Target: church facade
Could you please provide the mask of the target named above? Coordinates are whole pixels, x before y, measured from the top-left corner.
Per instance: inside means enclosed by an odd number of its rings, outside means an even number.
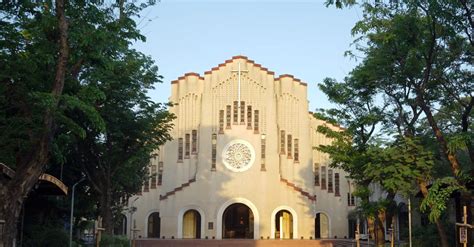
[[[188,73],[172,82],[172,90],[170,100],[174,105],[169,109],[176,117],[172,134],[173,139],[162,146],[150,163],[150,178],[145,184],[140,194],[129,199],[128,208],[137,208],[126,212],[126,234],[136,233],[134,237],[176,239],[186,238],[219,239],[231,238],[268,239],[287,239],[342,238],[350,236],[349,212],[355,208],[354,198],[351,193],[351,184],[343,171],[330,168],[328,156],[312,148],[321,144],[327,144],[331,141],[316,131],[318,126],[328,124],[316,118],[308,110],[307,85],[300,80],[290,75],[279,76],[244,56],[236,56],[201,75],[196,73]],[[328,125],[333,129],[340,127]]]

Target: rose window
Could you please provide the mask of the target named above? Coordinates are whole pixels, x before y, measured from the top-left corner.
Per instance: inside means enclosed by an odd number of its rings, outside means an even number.
[[[229,143],[224,149],[222,157],[223,157],[223,162],[227,168],[233,171],[238,172],[244,171],[248,169],[252,166],[255,156],[253,148],[250,143],[242,140],[236,140]]]

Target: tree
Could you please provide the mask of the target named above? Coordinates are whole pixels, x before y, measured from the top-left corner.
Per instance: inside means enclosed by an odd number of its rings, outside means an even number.
[[[70,147],[73,151],[67,158],[67,165],[80,168],[87,176],[89,182],[98,199],[99,213],[106,233],[112,234],[114,226],[114,215],[122,212],[122,207],[129,197],[141,190],[142,183],[148,178],[148,164],[153,155],[153,151],[170,139],[169,131],[172,127],[170,122],[173,116],[166,111],[165,105],[152,102],[146,93],[159,79],[156,67],[151,59],[138,52],[126,49],[117,59],[110,59],[105,66],[94,68],[88,80],[96,85],[98,89],[104,93],[104,99],[97,103],[96,109],[104,120],[106,127],[105,133],[87,127],[88,123],[79,115],[71,116],[76,123],[82,123],[81,128],[86,130],[86,138],[79,140]]]
[[[451,148],[464,149],[472,144],[472,134],[468,132],[470,124],[470,115],[472,111],[473,74],[472,69],[472,29],[467,28],[472,22],[471,6],[462,1],[405,1],[385,3],[376,1],[372,4],[368,2],[361,4],[365,17],[354,26],[353,34],[360,35],[355,43],[363,58],[361,64],[351,72],[349,78],[358,78],[358,84],[352,87],[356,90],[366,89],[374,91],[373,96],[386,106],[384,125],[384,130],[389,137],[397,133],[399,137],[410,138],[428,133],[419,128],[427,126],[431,129],[431,136],[436,142],[436,147],[442,159],[439,163],[450,168],[451,174],[461,186],[464,182],[462,167],[456,151]],[[460,121],[453,124],[464,129],[464,133],[448,135],[440,128],[438,120],[434,117],[438,114],[437,108],[449,105],[455,102],[459,107],[450,115],[457,116]],[[420,189],[425,197],[429,196],[426,179],[418,179]],[[328,4],[334,4],[338,7],[356,4],[353,0],[345,1],[328,1]],[[440,223],[436,221],[443,246],[449,246]],[[425,150],[428,146],[424,142]],[[429,206],[436,208],[435,204]],[[427,125],[422,125],[426,121]]]
[[[1,66],[0,70],[9,74],[2,74],[0,78],[2,85],[0,90],[2,94],[2,125],[2,150],[6,145],[5,151],[10,152],[5,156],[7,163],[16,168],[13,178],[0,180],[0,200],[2,204],[0,211],[0,218],[5,220],[5,227],[3,239],[5,246],[13,246],[16,234],[16,225],[24,200],[38,179],[49,158],[50,140],[54,134],[55,116],[63,90],[64,86],[69,55],[68,36],[68,25],[65,14],[65,2],[61,0],[55,2],[54,14],[47,10],[46,19],[56,27],[56,38],[36,37],[40,39],[46,39],[55,49],[49,55],[49,66],[53,66],[55,61],[55,68],[50,69],[51,75],[42,74],[33,78],[22,78],[32,74],[23,72],[30,72],[35,69],[26,67],[37,61],[27,61],[30,59],[35,60],[32,56],[37,55],[44,59],[46,54],[42,52],[35,53],[35,42],[26,31],[36,18],[31,18],[29,14],[35,14],[38,10],[28,5],[4,11],[5,16],[2,21],[2,38],[14,38],[4,43],[0,54]],[[35,79],[46,79],[49,83],[34,87],[33,91],[29,91],[28,86],[33,86]],[[24,66],[18,68],[13,67],[20,64]],[[4,21],[11,17],[13,21]],[[33,102],[38,99],[42,102]],[[53,22],[54,15],[57,20]]]
[[[139,32],[133,19],[141,10],[154,2],[152,1],[143,4],[127,3],[118,0],[118,4],[92,1],[58,1],[53,5],[49,2],[41,2],[1,3],[0,8],[0,93],[0,133],[0,160],[16,171],[13,179],[7,179],[2,175],[0,179],[0,201],[5,202],[0,209],[0,218],[6,220],[6,227],[4,236],[5,246],[12,246],[15,239],[17,221],[23,202],[45,168],[59,162],[65,162],[74,150],[67,149],[81,140],[86,140],[91,133],[103,138],[108,137],[106,127],[111,128],[101,116],[101,106],[108,96],[104,91],[111,88],[102,87],[105,80],[115,80],[116,84],[110,83],[109,86],[121,85],[127,78],[113,77],[106,73],[109,66],[114,66],[116,71],[120,64],[125,69],[129,69],[128,78],[135,81],[129,85],[128,91],[143,95],[153,82],[157,82],[156,68],[150,59],[129,48],[132,41],[146,39]],[[167,114],[160,105],[151,102],[146,98],[137,105],[129,104],[130,109],[136,107],[137,122],[148,128],[145,118],[156,124],[164,124],[163,129],[170,128],[166,124]],[[162,126],[157,125],[155,131],[148,131],[149,134],[156,134]],[[136,152],[145,152],[150,150],[137,148]]]

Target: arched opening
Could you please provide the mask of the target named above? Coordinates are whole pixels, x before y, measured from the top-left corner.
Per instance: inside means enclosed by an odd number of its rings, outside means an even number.
[[[293,217],[291,213],[289,211],[285,210],[279,210],[275,216],[275,238],[278,239],[292,239],[293,237]]]
[[[319,239],[320,238],[329,238],[329,219],[327,215],[323,213],[317,213],[315,219],[315,238]]]
[[[160,238],[160,233],[161,223],[160,216],[158,212],[153,212],[155,213],[150,214],[148,218],[148,230],[147,237],[150,238]]]
[[[115,225],[114,230],[114,235],[126,235],[127,233],[127,219],[125,215],[121,214],[120,214],[119,218]]]
[[[183,234],[183,238],[193,238],[197,239],[201,238],[201,216],[199,212],[195,210],[189,210],[184,213],[183,218],[183,230],[182,228]]]
[[[252,211],[249,207],[244,204],[240,203],[234,203],[226,208],[223,214],[223,238],[246,239],[254,239],[254,216]]]

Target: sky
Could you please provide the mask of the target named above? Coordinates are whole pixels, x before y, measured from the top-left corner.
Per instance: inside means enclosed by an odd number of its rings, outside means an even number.
[[[310,102],[310,111],[320,108],[332,107],[325,96],[316,86],[327,77],[342,80],[358,62],[344,55],[345,51],[353,49],[352,44],[351,28],[362,16],[360,9],[337,9],[333,7],[326,8],[323,0],[307,0],[303,1],[293,0],[219,0],[162,0],[157,5],[145,10],[137,22],[139,28],[147,38],[146,42],[135,43],[134,47],[153,58],[159,68],[159,73],[164,77],[163,84],[156,84],[156,89],[149,94],[155,102],[166,102],[171,93],[170,82],[190,71],[202,74],[235,55],[243,55],[274,72],[276,77],[282,74],[291,74],[308,84],[308,98]]]

